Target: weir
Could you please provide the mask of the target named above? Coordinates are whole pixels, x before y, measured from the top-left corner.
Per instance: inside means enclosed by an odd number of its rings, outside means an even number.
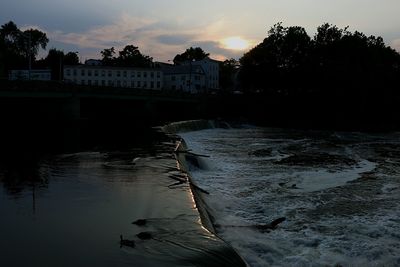
[[[202,225],[215,236],[224,243],[228,250],[231,250],[236,256],[238,260],[236,263],[240,266],[248,266],[244,260],[236,251],[236,250],[218,236],[213,223],[214,220],[212,214],[208,211],[210,210],[203,198],[203,194],[210,194],[198,186],[194,181],[190,173],[190,168],[189,164],[194,164],[201,167],[201,157],[205,155],[197,155],[189,152],[188,148],[184,140],[179,137],[179,133],[183,132],[214,128],[219,127],[226,127],[226,123],[212,120],[191,120],[189,121],[175,122],[162,127],[161,130],[176,140],[175,156],[179,167],[183,172],[187,174],[189,185],[190,183],[190,189],[200,215]]]

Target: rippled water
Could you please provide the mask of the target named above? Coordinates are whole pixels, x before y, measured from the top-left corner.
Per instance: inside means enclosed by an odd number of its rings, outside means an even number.
[[[191,132],[181,134],[192,152],[211,156],[201,158],[201,168],[192,167],[191,172],[196,182],[211,194],[204,196],[214,218],[218,233],[241,253],[251,266],[396,266],[400,264],[400,133],[381,134],[315,132],[254,128],[249,127],[240,129],[216,129]],[[264,225],[280,217],[285,217],[286,221],[279,225],[276,230],[262,231],[253,226]]]

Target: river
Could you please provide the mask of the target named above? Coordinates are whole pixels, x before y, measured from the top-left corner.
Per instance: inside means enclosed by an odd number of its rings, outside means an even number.
[[[173,153],[176,146],[175,140],[155,130],[136,126],[107,125],[103,123],[95,127],[65,126],[60,127],[37,125],[19,128],[3,128],[0,155],[0,266],[141,266],[244,266],[243,261],[231,247],[203,227],[184,173],[179,169]],[[127,241],[120,244],[120,235]]]
[[[290,130],[244,126],[236,129],[212,129],[180,133],[192,153],[210,157],[200,157],[201,164],[191,167],[191,174],[197,185],[211,194],[203,196],[216,225],[218,235],[231,244],[245,259],[252,266],[400,266],[400,133],[377,134]],[[286,218],[284,222],[278,225],[275,230],[267,230],[260,227],[269,223],[278,218]]]

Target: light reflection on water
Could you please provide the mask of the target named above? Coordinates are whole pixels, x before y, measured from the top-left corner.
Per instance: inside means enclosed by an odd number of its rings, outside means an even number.
[[[138,194],[144,194],[136,190],[139,179],[146,177],[147,173],[143,174],[139,170],[119,168],[109,169],[102,165],[116,160],[120,164],[118,157],[109,159],[106,153],[78,153],[44,159],[37,163],[36,169],[26,170],[21,165],[23,172],[4,170],[1,179],[4,186],[0,192],[0,213],[2,218],[0,222],[1,235],[0,248],[2,256],[0,261],[3,266],[95,266],[124,265],[119,256],[121,252],[118,242],[119,234],[124,233],[130,233],[132,227],[130,223],[137,214],[132,210]],[[142,206],[139,208],[145,210],[150,207]],[[131,167],[125,163],[124,167]]]
[[[129,139],[121,138],[119,130],[111,129],[118,136],[112,135],[106,138],[107,143],[94,144],[84,152],[76,152],[72,151],[55,153],[51,146],[49,152],[36,140],[15,139],[18,149],[11,145],[7,145],[8,150],[0,152],[0,266],[241,266],[239,256],[224,243],[201,226],[199,212],[195,209],[188,183],[172,186],[177,181],[171,178],[171,174],[178,172],[177,163],[172,153],[175,143],[163,135],[146,132],[139,133],[134,130],[131,135],[124,133]],[[126,239],[135,241],[135,247],[120,247],[120,234]],[[140,240],[136,234],[149,231],[153,237],[149,240]],[[144,226],[133,225],[132,221],[145,218],[148,223]],[[44,149],[39,154],[36,149]]]

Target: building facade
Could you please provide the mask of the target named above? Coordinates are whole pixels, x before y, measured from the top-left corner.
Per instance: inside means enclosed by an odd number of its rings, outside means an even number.
[[[206,85],[205,74],[203,70],[200,66],[183,66],[167,65],[163,65],[162,70],[164,74],[164,88],[168,90],[175,90],[187,92],[192,94],[197,93],[204,92],[206,89]]]
[[[207,57],[202,60],[189,62],[184,62],[183,64],[187,66],[200,66],[203,70],[205,75],[205,79],[206,85],[207,90],[215,91],[219,89],[219,66],[220,62],[216,60]]]
[[[11,70],[9,73],[9,80],[31,80],[46,81],[50,81],[51,79],[51,70],[44,69],[42,70]]]
[[[140,68],[118,67],[112,67],[88,65],[79,65],[75,66],[64,66],[64,81],[80,85],[97,86],[120,87],[135,88],[140,89],[161,90],[164,86],[163,82],[164,78],[161,69],[155,68]]]
[[[219,61],[208,58],[198,61],[186,62],[181,65],[174,65],[163,63],[156,63],[156,67],[152,68],[114,67],[103,66],[99,65],[100,60],[88,60],[85,65],[68,66],[64,66],[64,81],[79,85],[94,86],[123,87],[140,89],[161,90],[163,89],[181,91],[191,93],[201,93],[219,90]]]

